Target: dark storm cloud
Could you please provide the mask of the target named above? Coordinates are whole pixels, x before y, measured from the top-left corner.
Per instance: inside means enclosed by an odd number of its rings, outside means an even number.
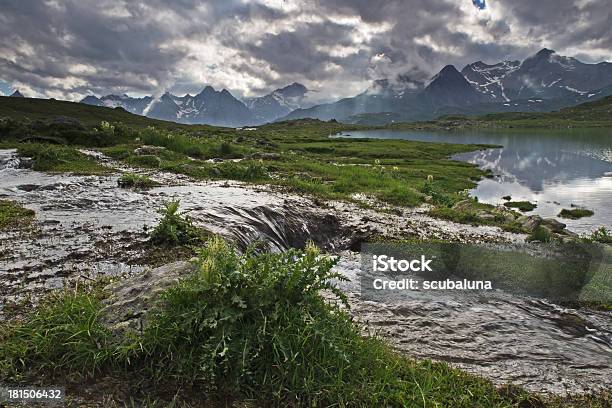
[[[244,95],[265,92],[294,81],[301,81],[310,88],[319,90],[318,96],[332,98],[363,91],[374,79],[387,78],[403,83],[425,80],[449,62],[461,69],[463,65],[478,60],[493,62],[506,58],[523,58],[545,46],[592,62],[610,58],[612,43],[610,0],[499,0],[488,2],[472,0],[302,0],[218,0],[210,1],[182,0],[167,1],[73,0],[66,1],[4,0],[0,14],[0,78],[28,94],[77,99],[89,93],[104,94],[110,92],[159,93],[169,89],[179,92],[197,92],[206,84],[230,89]]]

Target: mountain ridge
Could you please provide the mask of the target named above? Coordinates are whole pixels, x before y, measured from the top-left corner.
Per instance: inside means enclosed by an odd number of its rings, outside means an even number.
[[[279,120],[310,118],[325,120],[334,119],[354,124],[356,117],[361,124],[364,117],[375,119],[373,124],[401,121],[430,120],[443,115],[456,113],[468,115],[515,111],[524,112],[544,112],[570,106],[612,94],[612,63],[587,64],[571,57],[560,56],[555,51],[545,48],[522,61],[506,60],[491,65],[480,61],[466,65],[460,73],[451,65],[446,66],[432,78],[425,88],[407,95],[399,92],[389,93],[387,89],[377,94],[362,94],[335,102],[294,111]],[[389,80],[382,79],[374,82],[383,83]]]
[[[80,103],[98,106],[115,107],[122,107],[129,112],[161,120],[168,120],[188,124],[204,124],[233,127],[252,125],[258,125],[273,121],[300,107],[308,90],[304,85],[295,82],[261,97],[249,98],[242,102],[233,96],[227,89],[216,90],[210,85],[205,86],[199,93],[193,96],[189,94],[182,96],[177,96],[167,92],[156,98],[149,96],[138,98],[131,97],[125,94],[121,95],[110,94],[99,98],[93,95],[89,95],[82,99]]]

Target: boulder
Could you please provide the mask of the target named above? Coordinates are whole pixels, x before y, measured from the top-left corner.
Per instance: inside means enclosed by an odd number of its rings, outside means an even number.
[[[100,321],[116,335],[122,335],[129,332],[141,333],[147,322],[147,314],[157,303],[160,293],[175,283],[182,277],[186,276],[194,271],[194,265],[189,262],[182,261],[165,265],[108,285],[105,289],[111,294],[104,302],[105,306],[100,313]]]
[[[134,152],[135,154],[140,156],[147,155],[157,155],[162,152],[166,150],[166,148],[164,147],[158,146],[144,145],[135,149]]]
[[[550,218],[542,220],[541,225],[547,228],[552,232],[556,233],[560,233],[566,228],[566,224],[563,223],[553,218]]]
[[[537,215],[533,215],[531,216],[520,216],[517,220],[521,225],[524,229],[530,232],[537,228],[542,222],[543,221],[541,217]]]
[[[469,199],[464,199],[454,204],[452,208],[455,210],[460,211],[470,210],[471,209],[473,204],[473,200]]]

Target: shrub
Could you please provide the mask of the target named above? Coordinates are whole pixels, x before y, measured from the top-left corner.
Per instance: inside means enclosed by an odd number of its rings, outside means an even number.
[[[152,232],[150,240],[153,244],[169,246],[190,245],[200,244],[204,237],[203,231],[194,226],[190,218],[183,214],[179,213],[180,200],[168,202],[164,204],[164,208],[157,212],[163,216],[159,223]]]

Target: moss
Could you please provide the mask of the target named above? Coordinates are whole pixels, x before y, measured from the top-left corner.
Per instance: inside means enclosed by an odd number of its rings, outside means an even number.
[[[581,208],[575,208],[573,209],[562,209],[558,215],[558,216],[562,218],[573,219],[579,219],[585,217],[589,217],[595,214],[592,210]]]
[[[509,208],[516,208],[523,212],[528,212],[533,210],[537,208],[537,204],[532,203],[528,201],[511,201],[504,203],[505,204],[503,205]]]

